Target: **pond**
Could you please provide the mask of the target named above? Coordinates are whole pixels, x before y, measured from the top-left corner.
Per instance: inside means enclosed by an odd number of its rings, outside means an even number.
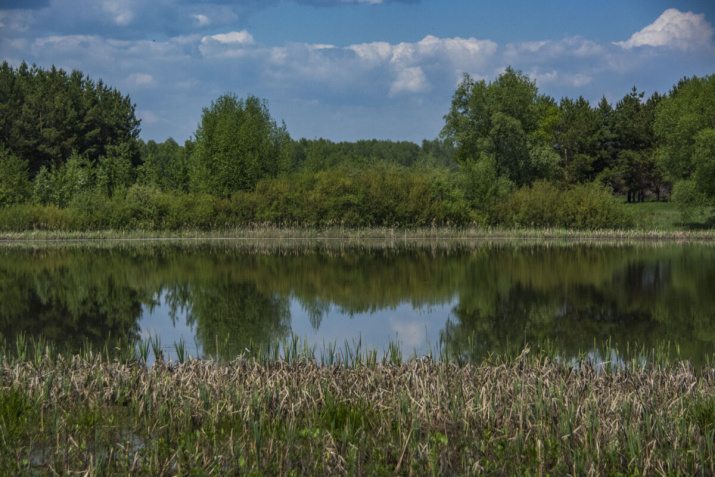
[[[552,348],[566,359],[603,352],[605,346],[623,351],[668,345],[695,366],[703,365],[715,354],[715,246],[708,244],[647,243],[556,243],[500,242],[384,244],[367,242],[346,244],[315,241],[298,244],[249,244],[238,241],[152,242],[107,244],[5,244],[0,247],[0,334],[9,345],[20,336],[30,338],[42,336],[61,348],[80,349],[88,343],[101,347],[109,340],[143,340],[158,336],[167,356],[176,359],[175,344],[184,343],[190,356],[216,356],[227,359],[297,337],[321,351],[330,346],[375,349],[380,357],[393,342],[408,356],[435,353],[438,348],[468,359],[481,359],[490,353],[517,354],[524,346]]]

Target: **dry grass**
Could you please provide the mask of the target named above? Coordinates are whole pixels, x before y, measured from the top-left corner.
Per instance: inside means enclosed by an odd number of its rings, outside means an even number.
[[[715,470],[715,382],[712,369],[696,372],[687,363],[631,364],[612,367],[596,366],[587,361],[569,365],[527,349],[517,358],[462,365],[425,358],[403,362],[388,357],[379,362],[373,354],[346,364],[322,365],[300,353],[287,360],[239,360],[229,363],[187,359],[183,364],[159,361],[149,369],[138,359],[111,360],[88,351],[81,356],[64,357],[37,353],[29,359],[4,358],[0,371],[0,473],[117,473],[137,475],[211,474],[268,475],[475,475],[553,474],[590,475],[712,475]]]
[[[32,230],[21,232],[0,232],[0,241],[46,241],[188,239],[290,240],[315,240],[313,239],[355,241],[377,239],[389,241],[503,239],[523,239],[604,240],[669,240],[688,241],[711,240],[715,239],[715,230],[668,230],[646,229],[608,230],[583,230],[548,228],[514,228],[470,226],[464,227],[452,227],[448,226],[413,228],[379,227],[349,228],[339,226],[317,227],[302,227],[256,224],[255,226],[218,229],[214,230],[194,230],[188,229],[173,231],[113,230],[77,232]]]

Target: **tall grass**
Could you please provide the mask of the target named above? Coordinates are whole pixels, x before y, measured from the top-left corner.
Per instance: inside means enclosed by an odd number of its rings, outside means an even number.
[[[276,355],[276,349],[251,350],[233,362],[188,358],[182,363],[159,359],[150,369],[136,357],[137,349],[128,344],[66,356],[41,340],[17,339],[15,343],[2,343],[0,371],[0,474],[67,474],[72,473],[154,475],[248,474],[253,475],[339,475],[634,474],[713,475],[715,459],[715,381],[712,366],[697,371],[685,362],[667,360],[664,350],[652,350],[647,360],[629,360],[605,348],[596,354],[615,357],[610,367],[586,356],[568,364],[547,350],[531,351],[527,346],[518,357],[491,356],[483,362],[458,364],[442,355],[405,360],[392,346],[379,361],[374,350],[363,350],[359,343],[327,346],[322,365],[316,360],[316,351],[294,336],[282,343],[282,357]]]

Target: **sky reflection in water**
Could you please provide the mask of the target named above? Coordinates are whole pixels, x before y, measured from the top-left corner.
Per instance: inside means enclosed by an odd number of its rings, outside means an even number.
[[[690,358],[694,365],[704,364],[715,351],[715,246],[707,244],[605,244],[555,246],[551,244],[473,243],[450,247],[421,246],[364,249],[359,246],[334,251],[322,247],[265,251],[249,250],[233,242],[192,245],[148,245],[113,247],[0,247],[0,332],[10,343],[19,334],[45,337],[62,347],[78,349],[86,342],[101,346],[109,337],[136,340],[159,336],[166,356],[176,360],[174,344],[183,341],[190,356],[220,356],[225,359],[297,336],[319,352],[328,345],[374,348],[381,357],[391,341],[399,341],[405,355],[424,354],[440,346],[467,359],[481,359],[491,352],[517,354],[525,344],[554,347],[567,359],[595,349],[608,340],[615,349],[658,346],[664,343],[679,344],[682,357]]]

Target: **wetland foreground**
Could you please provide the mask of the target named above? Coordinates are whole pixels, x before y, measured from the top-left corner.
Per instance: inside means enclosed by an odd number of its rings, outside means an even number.
[[[685,362],[671,362],[655,354],[647,366],[635,360],[615,366],[588,360],[567,364],[547,352],[527,349],[511,360],[494,356],[480,363],[457,364],[425,357],[402,362],[396,357],[368,353],[348,364],[320,365],[301,351],[278,360],[239,359],[229,362],[190,359],[182,363],[159,360],[150,368],[131,354],[115,357],[89,350],[75,356],[61,356],[35,346],[23,360],[4,355],[0,371],[0,471],[4,474],[66,474],[70,473],[152,475],[555,475],[713,475],[715,459],[715,381],[712,368],[694,369]]]

